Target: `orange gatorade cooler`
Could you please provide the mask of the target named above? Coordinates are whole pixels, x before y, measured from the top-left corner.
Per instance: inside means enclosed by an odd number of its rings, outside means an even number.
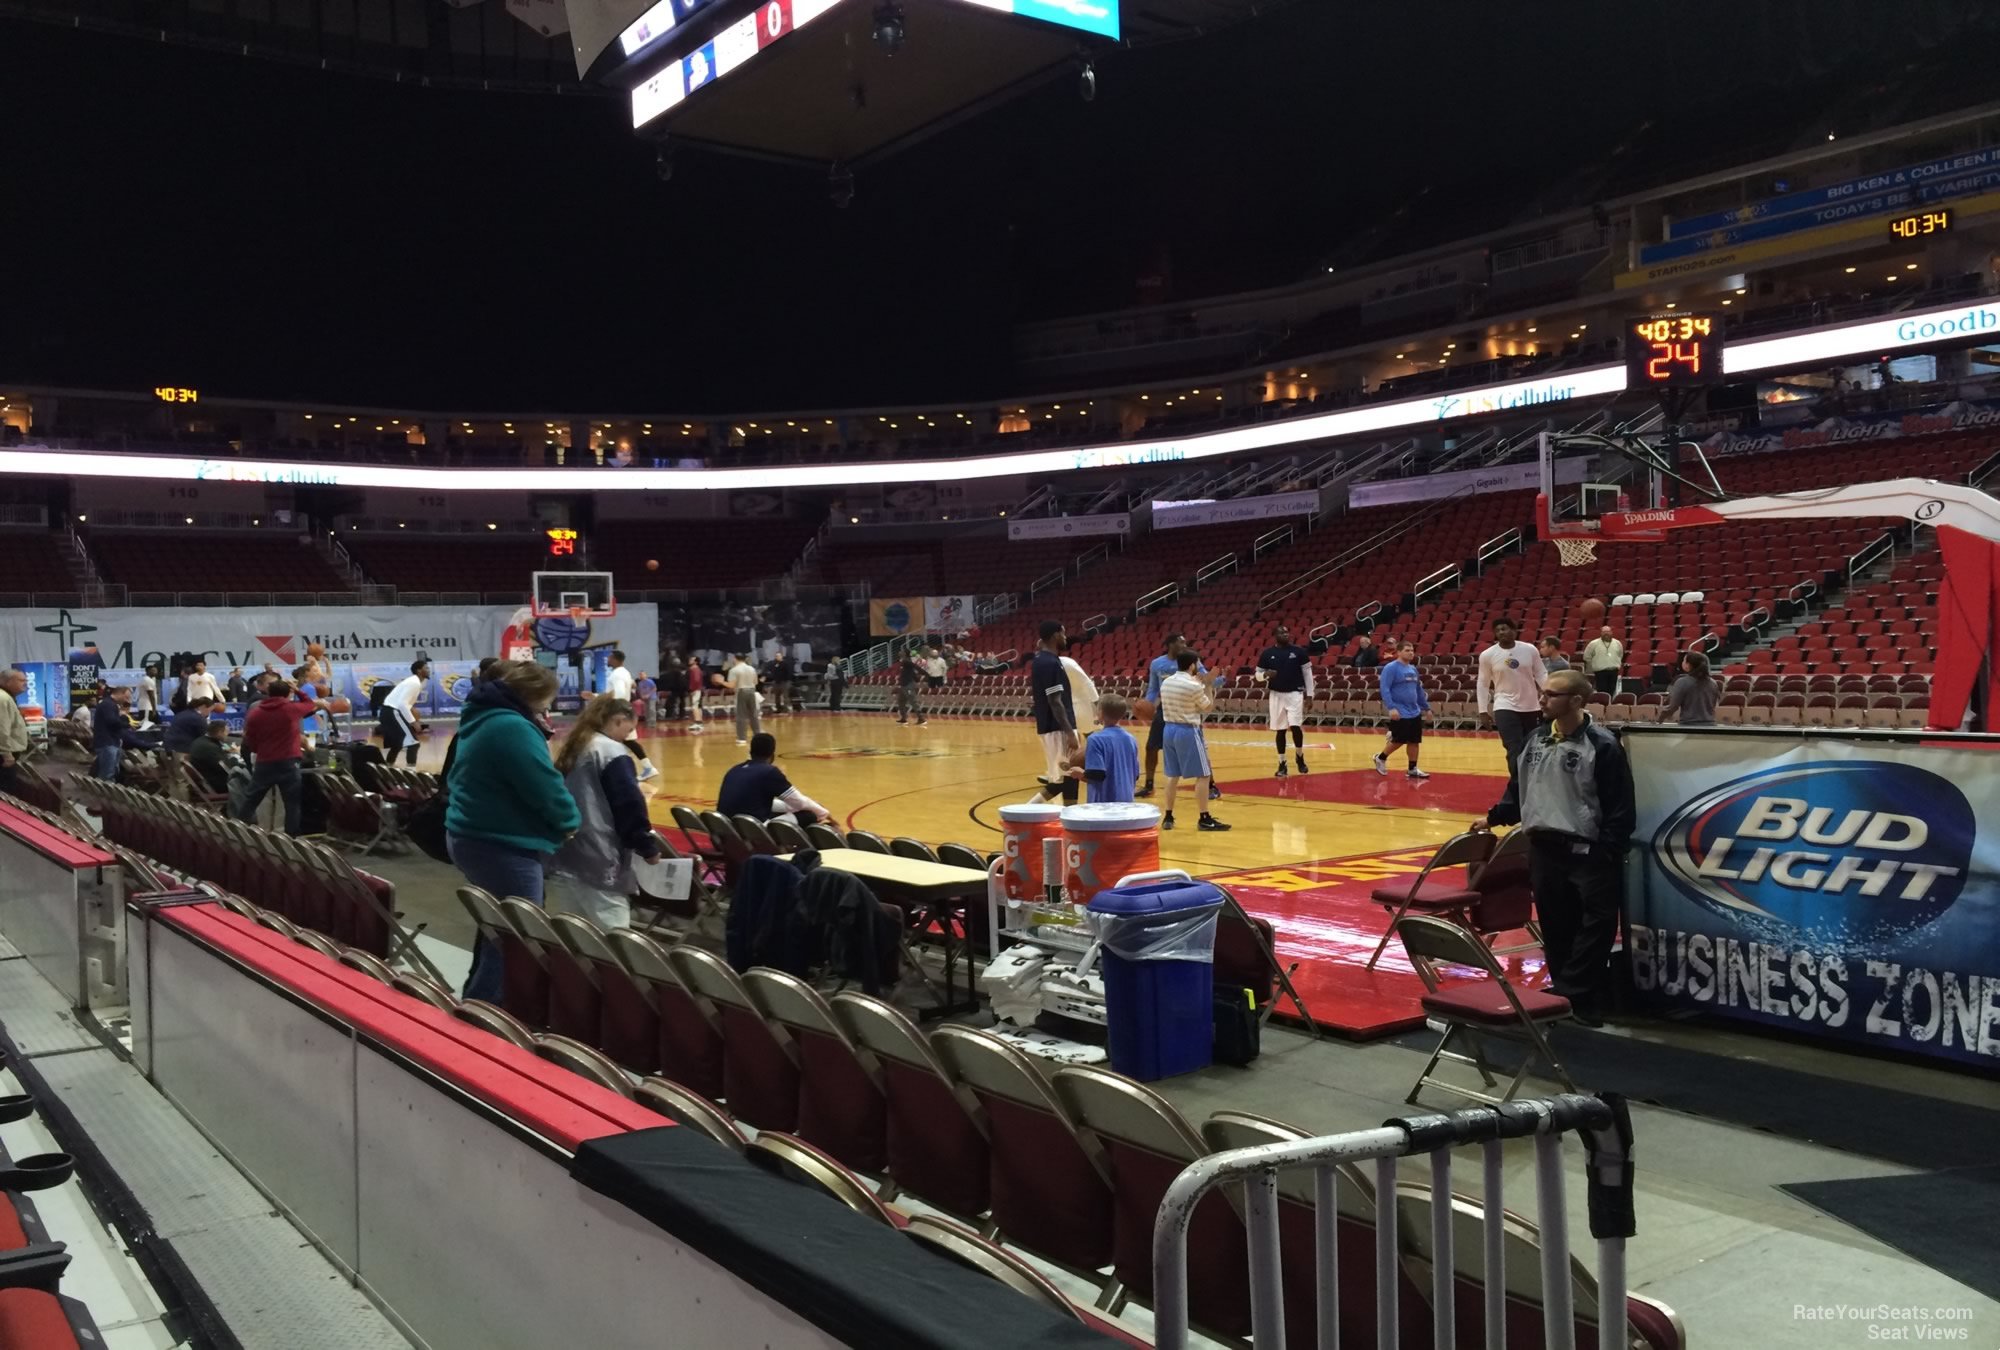
[[[1011,904],[1039,904],[1045,897],[1044,840],[1061,838],[1061,808],[1052,804],[1001,805],[998,812],[1004,835],[1002,872],[1004,893]]]
[[[1151,805],[1135,803],[1102,803],[1071,806],[1061,811],[1065,866],[1065,899],[1077,906],[1086,905],[1098,892],[1111,889],[1125,876],[1159,869],[1159,825],[1162,813]]]

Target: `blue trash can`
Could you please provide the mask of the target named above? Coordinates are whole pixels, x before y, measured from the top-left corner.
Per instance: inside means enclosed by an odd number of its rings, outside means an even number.
[[[1221,890],[1208,883],[1185,880],[1158,880],[1100,891],[1087,906],[1102,947],[1100,962],[1106,991],[1107,1045],[1111,1068],[1133,1079],[1150,1081],[1203,1068],[1211,1062],[1213,1035],[1213,953],[1217,915],[1225,902]]]

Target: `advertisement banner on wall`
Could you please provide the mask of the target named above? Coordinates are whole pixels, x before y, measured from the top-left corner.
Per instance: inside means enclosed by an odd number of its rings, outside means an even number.
[[[955,635],[971,628],[975,625],[976,601],[973,595],[955,595],[951,596],[927,596],[924,602],[924,632]]]
[[[435,662],[474,662],[486,655],[505,655],[503,636],[511,632],[538,651],[563,656],[603,647],[621,647],[649,665],[659,649],[657,611],[653,604],[622,605],[615,616],[577,622],[565,617],[537,619],[513,607],[83,608],[44,607],[0,610],[0,661],[63,660],[87,672],[90,667],[128,668],[165,663],[173,652],[199,652],[219,678],[235,667],[250,675],[270,666],[287,673],[305,661],[311,644],[323,646],[330,672],[349,665],[385,665],[407,674],[409,662],[421,655]]]
[[[1154,501],[1151,505],[1152,528],[1161,529],[1314,515],[1320,510],[1322,496],[1317,489],[1223,500]]]
[[[1642,999],[1909,1054],[2000,1068],[2000,801],[1963,785],[1993,781],[1995,745],[1890,743],[1827,735],[1764,737],[1712,733],[1649,732],[1627,736],[1637,792],[1638,823],[1628,929],[1631,970]]]
[[[925,617],[925,601],[923,597],[870,599],[869,605],[870,635],[892,637],[918,631]]]
[[[1130,534],[1131,518],[1129,514],[1115,514],[1021,519],[1008,521],[1008,539],[1025,540]]]
[[[1347,502],[1350,508],[1444,499],[1462,494],[1536,490],[1539,486],[1539,464],[1530,462],[1349,485]],[[1586,481],[1594,459],[1588,455],[1555,461],[1555,482],[1564,485]]]

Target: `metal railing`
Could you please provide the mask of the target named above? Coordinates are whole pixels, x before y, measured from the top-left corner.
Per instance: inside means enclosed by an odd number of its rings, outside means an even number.
[[[1459,564],[1449,564],[1418,580],[1413,586],[1413,604],[1420,605],[1425,604],[1428,597],[1462,584],[1464,577],[1463,567]]]
[[[1187,1268],[1189,1226],[1203,1197],[1229,1183],[1240,1183],[1247,1241],[1254,1350],[1282,1350],[1286,1342],[1278,1174],[1312,1168],[1318,1347],[1330,1350],[1340,1347],[1339,1175],[1359,1163],[1373,1162],[1373,1239],[1377,1343],[1381,1350],[1398,1350],[1404,1247],[1398,1235],[1398,1160],[1421,1155],[1428,1159],[1430,1301],[1436,1346],[1455,1347],[1460,1265],[1454,1253],[1453,1149],[1477,1145],[1481,1152],[1483,1194],[1477,1202],[1482,1214],[1485,1345],[1504,1348],[1508,1309],[1506,1249],[1511,1230],[1504,1189],[1505,1141],[1531,1137],[1535,1156],[1541,1308],[1548,1350],[1575,1350],[1577,1313],[1564,1172],[1563,1135],[1577,1132],[1586,1149],[1589,1226],[1597,1247],[1597,1345],[1629,1346],[1625,1241],[1635,1234],[1631,1122],[1623,1100],[1616,1095],[1561,1094],[1552,1098],[1393,1119],[1378,1128],[1306,1140],[1259,1145],[1212,1154],[1189,1165],[1166,1190],[1153,1231],[1154,1344],[1162,1350],[1185,1350],[1190,1343]]]
[[[1896,536],[1894,530],[1886,531],[1847,559],[1842,573],[1849,584],[1853,584],[1861,574],[1887,553],[1893,565]]]
[[[1475,568],[1480,574],[1484,573],[1489,562],[1505,554],[1520,552],[1524,547],[1524,533],[1519,527],[1514,527],[1481,544],[1476,555]]]
[[[1239,567],[1238,554],[1231,552],[1215,559],[1198,570],[1194,578],[1194,588],[1199,589],[1214,579],[1236,572]]]
[[[986,597],[975,602],[975,621],[982,625],[1016,611],[1020,600],[1016,593],[1009,592]]]
[[[1303,573],[1261,597],[1257,607],[1261,611],[1304,590],[1413,529],[1438,511],[1469,495],[1469,490],[1424,505],[1410,515]]]
[[[1997,450],[1968,472],[1965,480],[1968,486],[1981,487],[1987,479],[2000,471],[2000,450]]]
[[[1031,600],[1040,595],[1043,591],[1064,584],[1067,578],[1067,568],[1058,567],[1036,579],[1030,585],[1028,594]]]
[[[1169,583],[1137,598],[1134,602],[1134,613],[1143,615],[1178,600],[1181,590],[1179,583]]]
[[[1111,554],[1110,542],[1106,540],[1087,549],[1075,556],[1071,564],[1071,569],[1079,575],[1086,566],[1096,562],[1108,560]]]
[[[1099,613],[1083,619],[1080,626],[1084,632],[1093,634],[1108,627],[1110,622],[1108,614]]]
[[[1354,615],[1355,622],[1358,627],[1362,622],[1370,620],[1383,611],[1385,607],[1381,601],[1369,601],[1356,608]]]
[[[1290,525],[1284,525],[1267,532],[1252,542],[1252,561],[1257,561],[1267,552],[1290,543],[1296,538],[1296,528]]]

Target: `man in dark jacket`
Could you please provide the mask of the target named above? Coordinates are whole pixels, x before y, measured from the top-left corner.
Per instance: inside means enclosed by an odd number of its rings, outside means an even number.
[[[1517,822],[1530,835],[1531,882],[1542,927],[1551,991],[1570,1000],[1575,1018],[1582,1026],[1601,1026],[1602,995],[1624,895],[1625,861],[1637,821],[1630,764],[1618,739],[1586,712],[1593,685],[1582,673],[1571,668],[1549,676],[1540,694],[1545,723],[1530,734],[1518,762],[1516,783],[1488,815],[1489,824]]]
[[[131,696],[131,688],[122,686],[108,691],[99,701],[92,715],[92,746],[94,753],[93,777],[114,782],[118,781],[124,749],[148,749],[151,743],[136,732],[128,715]]]

